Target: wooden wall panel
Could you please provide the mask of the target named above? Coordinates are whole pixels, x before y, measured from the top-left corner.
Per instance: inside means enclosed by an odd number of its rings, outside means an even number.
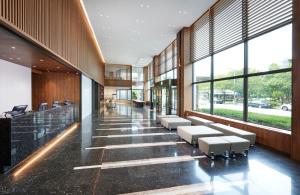
[[[234,120],[218,116],[201,113],[189,111],[185,111],[185,116],[196,116],[213,121],[217,123],[219,123],[242,129],[256,134],[256,139],[257,143],[264,145],[280,152],[286,154],[290,154],[291,152],[290,148],[291,142],[291,136],[287,131],[281,130],[283,131],[277,130],[272,130],[271,128],[267,129],[267,128],[262,126],[250,123]]]
[[[130,89],[133,85],[133,82],[130,80],[117,80],[109,79],[105,79],[105,86],[112,87],[130,87]]]
[[[47,102],[50,107],[54,100],[58,100],[62,102],[69,100],[79,105],[80,101],[80,76],[75,74],[71,74],[58,72],[43,72],[42,74],[38,74],[32,73],[32,104],[33,110],[37,110],[41,102]]]
[[[0,0],[0,23],[7,26],[12,26],[14,31],[16,29],[26,36],[38,42],[41,46],[45,47],[53,53],[58,56],[70,65],[76,68],[102,85],[104,84],[104,64],[98,51],[96,43],[93,38],[91,30],[86,19],[79,0]]]

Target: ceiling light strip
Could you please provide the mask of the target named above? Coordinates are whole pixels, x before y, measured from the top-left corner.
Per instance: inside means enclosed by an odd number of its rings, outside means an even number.
[[[105,63],[105,60],[103,55],[99,44],[96,36],[92,26],[88,15],[84,4],[83,1],[84,0],[80,0],[80,4],[81,6],[87,21],[91,32],[92,32],[92,36],[94,40],[96,46],[98,50],[98,52],[100,56],[103,63]]]

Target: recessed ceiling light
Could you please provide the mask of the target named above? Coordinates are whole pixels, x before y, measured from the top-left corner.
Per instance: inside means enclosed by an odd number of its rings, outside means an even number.
[[[10,57],[9,59],[12,60],[14,59]]]
[[[108,16],[107,14],[106,18],[110,18],[109,14]]]
[[[58,66],[55,68],[60,69],[60,67]]]
[[[103,14],[100,14],[100,17],[103,17]]]
[[[13,46],[10,48],[15,49],[17,48]]]
[[[145,6],[148,8],[150,8],[150,5],[148,4]]]
[[[180,10],[177,12],[180,14],[182,14],[182,11]]]
[[[41,59],[40,58],[40,62],[43,62],[45,60]]]
[[[140,7],[143,8],[144,6],[144,4],[140,4]]]
[[[21,60],[22,59],[18,57],[17,60]]]
[[[38,66],[34,65],[33,68],[36,68]]]

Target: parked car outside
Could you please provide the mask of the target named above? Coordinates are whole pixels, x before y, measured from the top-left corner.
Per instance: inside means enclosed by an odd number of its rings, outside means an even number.
[[[217,104],[223,104],[224,102],[222,99],[214,98],[214,103]]]
[[[271,108],[271,104],[267,102],[263,101],[251,101],[253,102],[249,102],[248,105],[249,107],[262,108]]]
[[[284,104],[281,106],[281,110],[286,111],[288,111],[292,109],[292,108],[291,104]]]

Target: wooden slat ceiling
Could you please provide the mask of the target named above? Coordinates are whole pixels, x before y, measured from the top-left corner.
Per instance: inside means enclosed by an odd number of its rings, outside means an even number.
[[[6,29],[0,26],[0,58],[7,61],[34,69],[41,71],[54,72],[65,72],[76,73],[76,70],[72,69],[72,68],[62,64],[59,62],[53,59],[48,55],[30,43],[23,39]]]

